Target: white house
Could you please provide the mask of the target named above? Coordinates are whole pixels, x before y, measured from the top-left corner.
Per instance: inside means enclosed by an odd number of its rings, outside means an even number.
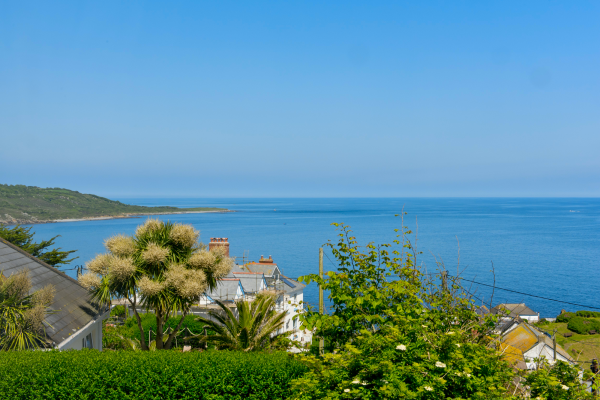
[[[88,348],[102,350],[102,321],[110,316],[110,311],[108,307],[101,306],[90,301],[89,292],[74,279],[55,268],[32,256],[23,250],[0,238],[0,269],[6,277],[25,269],[28,270],[32,285],[32,291],[36,291],[50,284],[54,286],[55,290],[54,302],[49,306],[54,312],[47,316],[46,321],[50,326],[46,326],[46,335],[53,348],[64,350]]]
[[[515,326],[511,326],[511,329],[502,335],[501,341],[504,346],[503,351],[507,351],[507,357],[515,361],[523,361],[527,369],[536,369],[536,364],[535,359],[540,358],[544,358],[551,363],[557,360],[573,363],[573,359],[560,345],[556,344],[556,360],[554,357],[554,344],[552,339],[544,333],[524,321],[522,321]]]

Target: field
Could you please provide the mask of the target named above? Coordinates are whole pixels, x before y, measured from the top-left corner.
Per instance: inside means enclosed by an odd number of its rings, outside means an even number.
[[[90,194],[84,194],[66,189],[56,188],[48,188],[44,189],[36,187],[20,185],[0,185],[0,222],[5,224],[50,222],[56,220],[107,217],[124,217],[134,215],[163,214],[186,212],[218,212],[229,211],[225,209],[211,207],[189,208],[183,209],[175,207],[149,207],[129,205],[113,200]]]
[[[547,323],[535,324],[538,328],[552,335],[555,328],[557,331],[557,343],[563,347],[576,361],[590,361],[594,358],[600,359],[600,335],[586,335],[578,334],[569,330],[566,323],[553,322],[555,323]],[[564,337],[564,333],[573,333],[573,336],[569,337]],[[600,320],[598,318],[593,319]]]

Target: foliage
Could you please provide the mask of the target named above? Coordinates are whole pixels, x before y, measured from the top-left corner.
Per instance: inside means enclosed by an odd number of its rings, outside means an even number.
[[[579,371],[574,367],[562,361],[558,361],[553,365],[548,364],[544,359],[538,359],[539,368],[526,375],[525,384],[531,387],[531,398],[539,399],[558,400],[576,399],[580,400],[593,398],[591,394],[587,392],[585,384],[580,382],[579,377]]]
[[[497,320],[497,316],[479,317],[471,299],[455,284],[451,284],[446,291],[416,266],[417,253],[409,239],[410,231],[404,227],[393,243],[376,246],[371,243],[366,246],[367,252],[362,252],[349,228],[341,224],[333,224],[341,230],[338,244],[328,243],[339,264],[337,272],[327,272],[327,279],[320,279],[316,274],[302,277],[303,282],[317,281],[329,294],[332,313],[324,316],[310,309],[300,317],[302,322],[301,329],[315,329],[315,338],[321,336],[335,345],[336,351],[319,356],[301,355],[301,359],[311,367],[311,372],[293,383],[295,399],[339,399],[343,398],[366,399],[432,399],[449,398],[490,399],[510,397],[514,372],[493,347],[489,335]]]
[[[54,288],[49,285],[30,295],[31,283],[27,269],[19,273],[6,277],[0,271],[0,350],[21,350],[38,348],[45,345],[45,336],[44,327],[45,319],[49,311],[48,306],[53,302],[54,294]]]
[[[126,315],[126,310],[125,306],[121,305],[116,305],[118,306],[113,307],[110,313],[111,316],[120,317],[125,317]]]
[[[68,259],[70,255],[77,250],[65,251],[61,251],[61,248],[55,248],[51,250],[46,250],[51,246],[53,246],[55,239],[61,235],[55,236],[49,240],[44,240],[38,243],[34,242],[34,238],[35,232],[31,232],[32,227],[26,228],[19,225],[10,228],[4,225],[0,224],[0,237],[25,251],[44,262],[55,267],[66,265],[78,257]]]
[[[155,399],[255,400],[285,399],[291,397],[290,381],[304,374],[307,368],[284,353],[254,353],[209,351],[184,353],[171,351],[141,352],[100,352],[88,349],[80,351],[58,352],[30,352],[8,353],[0,358],[0,399],[31,400],[101,399],[106,400]]]
[[[600,318],[600,312],[594,311],[581,310],[574,313],[578,316],[592,318]]]
[[[131,340],[141,343],[141,336],[135,316],[127,319],[123,325],[113,327],[105,325],[103,344],[104,348],[117,349],[131,349]],[[196,316],[189,314],[184,318],[177,336],[175,343],[180,347],[184,344],[190,345],[194,348],[200,348],[205,346],[198,338],[184,339],[193,334],[198,334],[203,332],[205,324],[196,320]],[[157,331],[156,316],[152,313],[142,313],[140,316],[144,333],[147,340],[149,331],[151,338],[155,338],[155,334]],[[178,326],[181,319],[181,315],[176,317],[170,317],[165,324],[165,332],[170,331]],[[110,338],[104,339],[107,334]]]
[[[581,334],[589,334],[590,331],[593,330],[600,333],[600,322],[599,320],[580,317],[578,316],[573,316],[569,321],[568,326],[567,324],[568,329],[574,332]]]
[[[209,311],[209,318],[200,317],[196,319],[206,324],[214,333],[206,336],[202,339],[216,345],[218,349],[253,351],[263,350],[270,347],[277,337],[276,332],[284,325],[285,312],[277,312],[275,308],[275,296],[266,295],[257,297],[254,301],[239,301],[235,304],[237,317],[230,308],[216,299],[221,311]]]
[[[165,329],[168,318],[181,314],[185,317],[204,292],[215,288],[218,279],[227,275],[232,268],[233,260],[225,255],[221,249],[207,251],[205,246],[198,242],[199,233],[190,225],[174,224],[154,219],[149,219],[138,227],[134,236],[117,235],[108,239],[104,243],[108,253],[99,255],[86,264],[89,272],[79,277],[80,283],[89,289],[93,299],[101,303],[109,303],[112,298],[124,298],[131,305],[140,333],[140,345],[143,350],[149,350],[141,318],[136,307],[140,306],[153,310],[156,320],[156,346],[158,350],[171,348],[184,319],[167,335]]]
[[[43,188],[21,185],[10,185],[0,184],[0,223],[4,222],[8,224],[25,223],[34,223],[64,219],[128,215],[142,215],[166,213],[175,213],[185,211],[226,211],[225,209],[201,207],[183,209],[175,207],[150,207],[129,205],[102,197],[59,188]]]
[[[570,312],[560,312],[562,313],[558,315],[556,319],[556,322],[563,323],[567,323],[569,322],[571,318],[575,316],[575,314]]]

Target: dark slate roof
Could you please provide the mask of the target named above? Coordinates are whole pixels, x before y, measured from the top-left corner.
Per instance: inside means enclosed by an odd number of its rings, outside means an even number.
[[[281,290],[286,293],[290,293],[295,292],[299,290],[302,290],[307,286],[295,280],[280,274],[279,279],[275,278],[266,278],[267,284],[270,288],[277,290]]]
[[[47,316],[46,320],[52,327],[46,327],[46,333],[50,340],[58,345],[79,329],[83,327],[91,321],[97,319],[103,311],[102,307],[89,301],[89,292],[80,285],[77,281],[1,238],[0,239],[0,269],[7,277],[24,269],[28,269],[32,285],[32,291],[36,291],[50,284],[54,286],[55,290],[54,303],[50,305],[51,309],[57,311]]]

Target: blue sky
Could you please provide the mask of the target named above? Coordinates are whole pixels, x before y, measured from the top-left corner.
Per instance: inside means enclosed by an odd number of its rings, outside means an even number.
[[[595,1],[411,2],[258,2],[147,2],[0,2],[0,183],[61,187],[113,197],[160,196],[231,197],[500,196],[600,196],[600,3]]]

